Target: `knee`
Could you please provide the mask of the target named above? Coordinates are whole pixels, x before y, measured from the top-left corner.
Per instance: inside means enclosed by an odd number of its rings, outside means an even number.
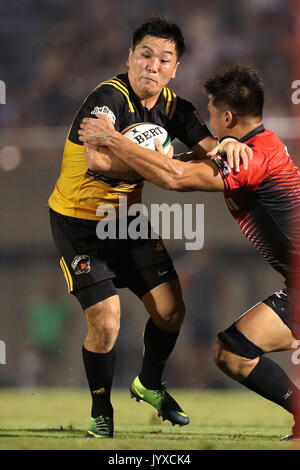
[[[236,380],[241,380],[246,377],[251,369],[252,369],[259,359],[259,357],[253,359],[249,359],[245,357],[237,355],[232,352],[218,339],[213,346],[213,357],[216,364],[219,369],[223,371],[227,375]]]
[[[97,350],[101,350],[101,352],[109,352],[113,347],[117,338],[119,332],[120,324],[120,313],[119,309],[109,308],[111,309],[103,311],[101,308],[91,307],[86,313],[87,322],[88,326],[88,339],[93,342]]]

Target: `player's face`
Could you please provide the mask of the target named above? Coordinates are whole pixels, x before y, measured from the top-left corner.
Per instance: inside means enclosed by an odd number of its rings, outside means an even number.
[[[153,97],[159,95],[163,87],[173,78],[175,78],[176,71],[179,64],[176,51],[175,43],[165,39],[147,35],[142,40],[135,48],[134,50],[130,49],[129,57],[127,63],[129,68],[128,73],[130,82],[135,92],[140,98]]]
[[[210,121],[209,119],[210,126],[215,134],[219,139],[228,134],[228,128],[226,116],[226,113],[225,113],[214,106],[212,102],[212,98],[210,97],[208,105],[208,109],[210,114]]]

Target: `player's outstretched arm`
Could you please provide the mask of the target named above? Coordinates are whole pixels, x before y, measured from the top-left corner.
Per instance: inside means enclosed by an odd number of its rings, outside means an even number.
[[[232,168],[239,173],[240,165],[242,163],[245,170],[249,169],[248,168],[248,161],[253,159],[253,154],[252,149],[245,144],[239,141],[233,137],[226,137],[219,145],[217,139],[211,136],[208,136],[197,144],[192,150],[194,155],[200,159],[208,158],[212,158],[218,155],[222,155],[226,156],[226,159],[230,168]]]
[[[144,148],[129,140],[117,131],[100,126],[98,122],[96,126],[91,119],[84,119],[79,130],[79,138],[82,142],[94,145],[108,147],[111,152],[126,163],[147,180],[163,188],[180,191],[192,191],[196,190],[211,191],[222,191],[224,188],[223,180],[214,161],[207,160],[191,163],[186,163],[171,159],[167,156],[155,151]]]

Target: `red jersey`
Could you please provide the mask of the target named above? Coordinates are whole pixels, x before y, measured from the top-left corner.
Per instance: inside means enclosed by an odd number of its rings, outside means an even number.
[[[215,161],[223,178],[225,186],[224,195],[228,208],[240,227],[243,233],[272,266],[286,278],[291,269],[290,257],[299,251],[299,236],[296,232],[300,224],[300,173],[289,155],[285,146],[274,132],[266,129],[261,125],[244,136],[240,141],[246,143],[253,150],[253,159],[249,164],[248,171],[241,166],[240,173],[230,169],[226,161],[219,157]]]

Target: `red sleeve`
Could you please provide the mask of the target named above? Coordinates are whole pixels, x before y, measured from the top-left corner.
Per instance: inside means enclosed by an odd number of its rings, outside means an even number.
[[[238,172],[230,168],[224,157],[218,157],[214,159],[215,162],[223,179],[226,190],[229,191],[240,188],[244,188],[252,191],[256,189],[265,178],[268,173],[269,158],[267,153],[263,151],[258,151],[257,149],[253,149],[253,159],[248,162],[248,170],[244,170],[243,164],[240,165],[240,171]]]

